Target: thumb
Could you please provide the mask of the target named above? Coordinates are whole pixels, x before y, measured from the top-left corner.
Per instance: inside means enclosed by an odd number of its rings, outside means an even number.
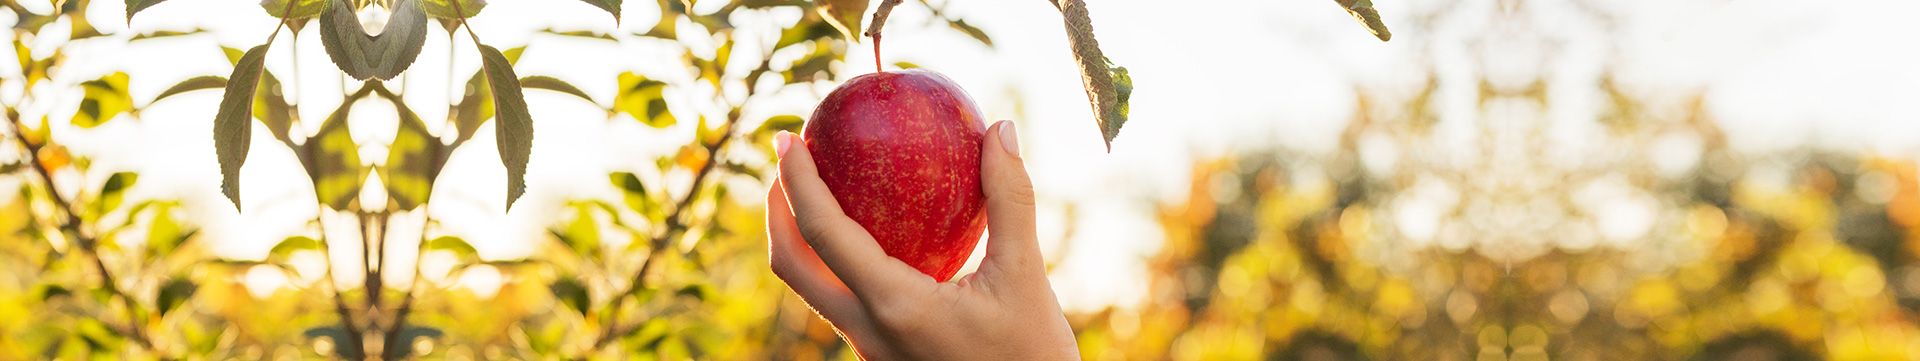
[[[1035,222],[1035,203],[1032,185],[1019,153],[1018,137],[1013,122],[1002,120],[988,130],[981,152],[983,190],[986,196],[989,238],[984,262],[1017,269],[1045,272],[1038,249]]]

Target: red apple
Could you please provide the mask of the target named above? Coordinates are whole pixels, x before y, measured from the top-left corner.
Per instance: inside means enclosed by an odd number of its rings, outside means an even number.
[[[980,175],[980,157],[985,129],[980,111],[968,95],[952,81],[934,71],[910,70],[857,76],[838,87],[820,103],[804,131],[804,138],[821,176],[845,213],[868,231],[887,254],[942,282],[949,280],[963,266],[985,228],[984,203]]]

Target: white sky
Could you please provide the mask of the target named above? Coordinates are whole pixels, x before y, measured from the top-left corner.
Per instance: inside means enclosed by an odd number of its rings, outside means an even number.
[[[925,9],[903,5],[888,26],[887,61],[908,61],[945,73],[967,88],[993,119],[1013,118],[1017,103],[1026,110],[1018,122],[1043,207],[1041,236],[1057,235],[1065,227],[1060,204],[1079,204],[1078,235],[1054,281],[1064,303],[1075,309],[1136,302],[1145,292],[1141,262],[1162,239],[1149,207],[1154,200],[1185,195],[1190,159],[1242,149],[1283,148],[1327,152],[1352,111],[1356,86],[1400,95],[1425,80],[1429,63],[1444,80],[1552,75],[1554,92],[1591,93],[1600,70],[1618,70],[1630,91],[1675,97],[1708,88],[1710,105],[1741,149],[1759,151],[1809,144],[1920,157],[1920,43],[1911,40],[1920,28],[1904,14],[1920,13],[1920,2],[1865,0],[1838,5],[1820,1],[1758,0],[1517,1],[1534,20],[1518,28],[1500,20],[1496,0],[1378,2],[1396,39],[1379,43],[1329,1],[1191,1],[1089,0],[1097,32],[1108,55],[1133,75],[1132,118],[1108,154],[1100,144],[1057,13],[1041,0],[956,0],[948,12],[987,30],[998,46],[990,50],[939,24],[927,23]],[[488,258],[516,257],[531,249],[566,198],[612,195],[604,176],[609,171],[643,169],[691,135],[691,120],[662,134],[626,121],[604,121],[599,111],[561,94],[529,90],[536,130],[528,193],[511,213],[502,213],[504,181],[489,126],[453,156],[435,192],[434,216],[473,241]],[[256,258],[312,216],[311,190],[296,160],[260,126],[241,179],[247,212],[238,215],[221,195],[209,130],[219,92],[205,91],[179,96],[146,110],[145,118],[87,131],[56,124],[60,136],[105,169],[133,169],[143,174],[136,196],[185,198],[220,255]],[[198,75],[226,75],[229,66],[213,45],[246,48],[263,41],[276,23],[251,0],[171,0],[144,11],[131,25],[134,30],[208,28],[215,35],[73,49],[62,83],[77,83],[117,69],[132,73],[135,100],[142,104],[175,81]],[[647,71],[672,58],[643,44],[617,45],[530,35],[541,28],[613,30],[612,18],[581,2],[559,0],[495,0],[473,23],[484,41],[501,49],[533,43],[517,70],[521,76],[550,75],[575,82],[605,104],[614,90],[613,75],[626,70]],[[284,35],[269,56],[268,67],[286,82],[293,81],[292,50],[299,51],[302,118],[311,132],[340,99],[338,76],[310,26],[295,45]],[[455,37],[454,80],[445,74],[449,44],[437,25],[405,82],[407,98],[424,119],[443,119],[447,85],[464,81],[477,65],[470,41]],[[94,1],[91,14],[102,31],[122,30],[120,1]],[[641,30],[653,25],[651,1],[629,1],[622,29]],[[1460,105],[1442,119],[1471,118],[1472,90],[1448,86],[1442,102]],[[757,115],[810,114],[809,94],[791,93],[777,109],[759,109]],[[842,78],[870,72],[871,56],[862,46],[851,52]],[[357,104],[355,122],[386,123],[384,103]],[[356,127],[361,144],[386,144],[390,126]],[[81,97],[77,89],[52,105],[54,119],[66,119]],[[1581,121],[1594,113],[1577,102],[1551,117]],[[1509,32],[1547,39],[1535,43],[1489,41]],[[1433,25],[1416,27],[1411,14],[1436,14]],[[390,257],[411,258],[411,244],[392,248]],[[1589,17],[1582,6],[1613,14],[1612,21]],[[385,159],[378,146],[363,151],[363,158]],[[0,96],[18,97],[19,88],[0,88]]]

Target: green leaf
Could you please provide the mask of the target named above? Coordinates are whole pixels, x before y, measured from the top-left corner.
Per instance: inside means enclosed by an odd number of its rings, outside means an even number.
[[[126,19],[130,23],[132,18],[139,12],[151,6],[161,3],[166,0],[125,0],[127,12]]]
[[[405,346],[386,347],[384,353],[384,358],[390,360],[396,360],[407,359],[413,351],[414,347],[411,347],[418,338],[426,338],[433,339],[442,337],[445,333],[437,328],[427,327],[421,327],[408,325],[398,332],[397,337],[398,344]]]
[[[626,114],[643,123],[656,128],[670,127],[676,123],[676,119],[669,110],[663,94],[668,84],[650,79],[632,72],[624,72],[618,76],[618,91],[614,104],[615,110]]]
[[[94,203],[94,215],[97,217],[118,208],[124,199],[126,190],[131,187],[137,182],[138,174],[131,172],[118,172],[111,175],[101,188]]]
[[[638,213],[652,218],[653,214],[658,212],[659,206],[655,198],[651,196],[643,183],[636,174],[625,172],[617,172],[610,174],[611,183],[623,192],[623,200],[629,208]]]
[[[990,48],[994,47],[994,43],[991,38],[984,30],[969,24],[961,19],[952,19],[947,22],[950,27],[965,34],[986,46]]]
[[[298,19],[309,18],[320,15],[329,8],[333,1],[327,0],[262,0],[259,5],[271,16],[278,18],[285,18]],[[289,10],[289,2],[293,2]]]
[[[313,238],[302,236],[293,236],[284,239],[270,250],[266,262],[276,264],[283,263],[291,257],[295,252],[302,251],[311,251],[324,252],[326,251],[324,243]]]
[[[379,36],[367,35],[349,0],[333,0],[328,10],[320,16],[322,42],[326,51],[335,64],[344,72],[358,80],[377,79],[386,80],[391,79],[408,68],[417,57],[425,40],[427,17],[421,7],[414,5],[415,0],[398,0],[393,6],[394,11]]]
[[[599,219],[594,215],[596,206],[590,203],[582,202],[573,203],[575,210],[575,216],[558,235],[562,242],[571,247],[576,254],[592,258],[600,254],[601,240]]]
[[[617,22],[619,21],[621,16],[620,11],[622,0],[581,0],[587,3],[599,8],[607,12],[613,16]],[[662,20],[666,22],[671,20]]]
[[[202,34],[207,32],[205,29],[196,28],[185,31],[165,30],[157,30],[152,32],[139,34],[129,39],[128,42],[133,42],[145,40],[172,37],[189,35]]]
[[[225,93],[214,122],[214,135],[215,147],[223,177],[222,191],[236,207],[236,211],[240,210],[239,185],[239,172],[248,152],[251,136],[251,120],[254,92],[259,83],[259,78],[263,71],[263,63],[269,44],[264,44],[252,48],[240,59],[226,85]]]
[[[1383,42],[1390,40],[1392,35],[1383,22],[1378,12],[1373,6],[1370,0],[1334,0],[1344,9],[1358,21],[1367,28],[1370,33]]]
[[[419,0],[418,5],[429,16],[442,19],[450,19],[469,18],[477,15],[488,3],[484,0],[460,0],[458,8],[459,12],[456,12],[452,3],[448,0]]]
[[[531,152],[533,132],[531,117],[518,80],[513,71],[510,61],[493,46],[479,45],[484,67],[497,109],[496,133],[501,160],[507,171],[507,209],[510,210],[513,204],[525,191],[525,175]]]
[[[575,96],[590,103],[594,103],[594,100],[586,93],[572,84],[556,78],[548,76],[529,76],[520,79],[521,85],[526,88],[541,89],[559,92]]]
[[[285,142],[290,141],[289,132],[298,112],[295,106],[286,101],[281,84],[273,74],[264,72],[261,76],[260,84],[256,89],[253,103],[252,116],[267,126],[270,132],[275,138]]]
[[[153,99],[149,104],[153,102],[157,102],[168,97],[188,92],[200,90],[220,88],[224,87],[228,81],[225,77],[208,75],[190,78],[175,84],[164,91]]]
[[[38,298],[44,302],[60,297],[67,297],[72,295],[72,291],[62,286],[54,284],[44,284],[37,287],[34,293]]]
[[[335,210],[344,210],[356,199],[363,185],[367,171],[359,158],[358,146],[353,139],[347,121],[351,108],[359,96],[349,96],[323,123],[319,132],[302,144],[297,153],[314,187],[316,198],[323,204]]]
[[[184,229],[174,214],[173,209],[178,206],[174,204],[160,204],[162,205],[150,207],[152,216],[147,228],[147,249],[150,257],[163,256],[171,253],[196,232]]]
[[[245,51],[235,48],[222,46],[221,49],[224,55],[231,65],[237,65],[239,61],[244,55]]]
[[[471,77],[463,89],[464,94],[460,103],[452,108],[449,115],[458,131],[456,142],[463,142],[473,136],[484,121],[493,117],[495,112],[495,104],[483,69]]]
[[[179,278],[175,278],[170,280],[161,287],[155,301],[158,308],[158,313],[162,316],[178,308],[190,299],[197,289],[197,286],[192,281]]]
[[[582,315],[587,315],[591,307],[591,301],[586,288],[578,281],[572,278],[562,278],[555,281],[549,287],[556,299],[558,301],[569,308]]]
[[[398,130],[389,148],[388,158],[384,166],[380,168],[381,176],[391,198],[404,210],[411,210],[427,202],[430,198],[433,185],[445,163],[450,148],[428,132],[422,120],[405,105],[396,103],[400,118]]]
[[[443,236],[431,240],[424,244],[423,248],[428,251],[445,251],[453,254],[464,263],[472,263],[480,260],[476,249],[463,239],[458,237],[450,236]]]
[[[116,72],[98,79],[81,83],[85,96],[72,119],[72,124],[84,128],[91,128],[103,124],[118,115],[133,109],[131,97],[128,92],[129,75],[124,72]]]
[[[821,0],[816,2],[818,11],[822,14],[826,21],[848,38],[857,39],[862,33],[862,19],[870,3],[870,0]]]
[[[1127,103],[1132,89],[1131,79],[1124,67],[1117,66],[1108,58],[1104,56],[1094,35],[1089,14],[1083,0],[1061,0],[1058,5],[1065,21],[1069,42],[1081,72],[1084,89],[1093,108],[1096,122],[1109,152],[1112,142],[1127,119],[1129,107]]]

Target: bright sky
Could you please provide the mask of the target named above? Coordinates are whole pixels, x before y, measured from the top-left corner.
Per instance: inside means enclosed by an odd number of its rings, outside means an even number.
[[[1155,250],[1162,237],[1151,216],[1153,201],[1184,195],[1191,159],[1242,149],[1283,148],[1326,153],[1352,111],[1356,86],[1401,95],[1424,81],[1430,66],[1443,81],[1443,120],[1473,122],[1473,78],[1548,77],[1552,91],[1591,98],[1601,70],[1618,70],[1629,90],[1672,97],[1710,88],[1709,104],[1742,150],[1777,149],[1809,144],[1920,157],[1920,45],[1910,39],[1920,28],[1905,15],[1920,12],[1920,3],[1897,0],[1862,0],[1840,6],[1818,1],[1631,0],[1425,1],[1377,3],[1396,38],[1381,44],[1329,1],[1207,1],[1089,0],[1097,33],[1110,58],[1131,70],[1135,85],[1131,119],[1108,154],[1101,145],[1056,11],[1041,0],[955,0],[948,11],[991,33],[997,46],[991,50],[932,22],[922,8],[903,5],[890,23],[885,61],[908,61],[945,73],[969,90],[991,118],[1017,120],[1042,202],[1042,238],[1062,233],[1066,221],[1060,205],[1079,204],[1078,232],[1053,281],[1064,303],[1074,310],[1135,303],[1145,292],[1141,260]],[[626,121],[605,122],[600,111],[554,92],[528,91],[537,130],[527,195],[510,214],[502,212],[504,182],[489,126],[453,156],[435,192],[434,216],[475,243],[486,257],[510,258],[531,250],[565,198],[611,195],[605,173],[645,168],[691,134],[690,122],[662,134]],[[99,167],[142,171],[137,196],[186,198],[220,255],[256,258],[313,216],[311,189],[293,156],[261,129],[242,176],[246,212],[237,214],[218,191],[219,175],[209,135],[218,91],[182,95],[147,109],[143,118],[88,131],[55,125],[77,152],[95,155]],[[215,35],[75,49],[61,77],[72,84],[118,69],[134,74],[133,95],[141,104],[181,78],[226,74],[229,66],[214,45],[247,48],[263,41],[277,23],[250,0],[172,0],[146,10],[130,25],[136,30],[207,28]],[[644,44],[614,44],[531,35],[539,28],[614,30],[612,18],[581,2],[557,0],[494,0],[473,23],[484,42],[503,48],[533,43],[517,70],[520,75],[551,75],[575,82],[605,104],[613,93],[613,74],[655,66],[670,58]],[[299,52],[298,99],[310,132],[340,100],[339,75],[327,59],[311,26],[296,43],[282,35],[267,64],[285,82],[294,81],[294,51]],[[451,84],[464,81],[478,65],[469,40],[455,37],[454,79],[445,74],[449,45],[444,33],[433,26],[426,47],[404,81],[411,104],[444,104]],[[94,1],[91,15],[103,31],[122,30],[120,1]],[[633,32],[653,25],[651,1],[629,1],[623,28]],[[780,107],[758,110],[757,116],[811,113],[806,93],[791,93]],[[383,102],[357,106],[354,122],[384,124]],[[1594,116],[1593,105],[1575,102],[1550,117],[1577,121]],[[869,72],[870,53],[852,51],[842,78]],[[392,132],[366,125],[354,133],[362,144],[385,144]],[[54,119],[65,119],[81,96],[74,90],[53,107]],[[442,106],[415,106],[424,119],[445,119]],[[392,247],[391,257],[411,258],[411,244]],[[363,159],[384,159],[384,149],[365,149]],[[22,90],[8,83],[0,96],[16,98]],[[1418,26],[1414,14],[1435,14]]]

